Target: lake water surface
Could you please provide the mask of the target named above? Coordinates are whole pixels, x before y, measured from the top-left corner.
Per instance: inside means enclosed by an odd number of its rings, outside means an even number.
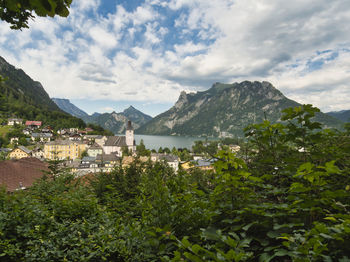
[[[167,147],[171,150],[173,147],[178,148],[186,148],[191,149],[192,145],[194,145],[194,141],[202,140],[206,139],[202,137],[197,137],[175,136],[166,136],[144,135],[137,135],[136,133],[135,138],[137,146],[140,142],[142,138],[147,149],[153,149],[158,150],[160,146],[161,147],[163,148]],[[210,138],[207,140],[217,140],[214,138]]]

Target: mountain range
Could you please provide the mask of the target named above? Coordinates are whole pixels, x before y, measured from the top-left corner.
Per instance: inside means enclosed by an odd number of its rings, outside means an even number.
[[[90,115],[75,106],[67,99],[51,99],[40,83],[30,78],[23,70],[15,68],[0,57],[0,74],[4,80],[0,80],[0,119],[2,123],[9,117],[18,117],[27,120],[38,120],[57,128],[62,127],[84,127],[88,123],[98,124],[114,133],[124,133],[127,121],[131,119],[137,134],[164,135],[217,136],[236,135],[241,136],[245,127],[252,123],[258,123],[266,119],[275,122],[279,121],[283,109],[300,105],[296,102],[287,98],[269,82],[254,82],[246,81],[239,83],[228,84],[216,83],[208,90],[194,93],[181,92],[179,99],[171,109],[153,118],[143,113],[131,106],[120,113],[115,112],[102,114],[96,113]],[[316,115],[315,120],[323,123],[325,127],[334,127],[340,129],[343,125],[343,121],[348,121],[350,110],[340,112],[320,113]]]
[[[328,112],[327,114],[340,120],[344,122],[350,122],[350,110],[341,110],[343,111],[338,111]]]
[[[282,110],[289,107],[299,106],[300,104],[287,98],[269,82],[257,82],[243,81],[245,82],[229,84],[216,83],[208,90],[195,93],[190,93],[182,92],[178,100],[172,108],[154,118],[136,131],[141,134],[158,135],[180,135],[203,136],[222,136],[233,135],[242,136],[244,128],[249,124],[262,122],[265,118],[272,122],[276,122],[280,120]],[[342,128],[342,122],[324,113],[319,113],[315,116],[315,120],[324,124],[324,127],[331,127]]]
[[[88,115],[87,113],[80,109],[69,101],[68,99],[52,98],[52,101],[62,110],[68,113],[73,116],[80,118],[87,117]]]
[[[120,134],[125,133],[127,126],[128,119],[132,121],[133,128],[136,129],[145,124],[153,118],[148,115],[143,113],[132,106],[130,106],[122,112],[118,113],[114,112],[110,113],[102,113],[104,114],[95,113],[92,115],[81,118],[87,123],[91,123],[100,125],[104,128],[109,130],[116,134]]]
[[[153,118],[148,115],[143,113],[132,106],[119,113],[114,112],[110,113],[106,113],[100,114],[101,113],[96,113],[89,115],[85,112],[77,107],[73,104],[67,99],[53,98],[52,100],[64,111],[72,115],[80,118],[86,122],[99,125],[106,129],[111,131],[116,134],[120,134],[125,132],[128,120],[132,121],[134,129],[136,129],[145,124]]]

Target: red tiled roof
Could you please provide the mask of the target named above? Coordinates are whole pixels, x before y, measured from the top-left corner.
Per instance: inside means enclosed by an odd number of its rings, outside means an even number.
[[[41,126],[42,124],[42,122],[40,121],[26,121],[25,125],[28,126]]]
[[[4,185],[8,191],[12,192],[19,188],[20,185],[26,188],[30,187],[34,182],[37,179],[43,176],[44,174],[42,170],[48,170],[48,166],[47,163],[41,161],[36,158],[24,158],[19,160],[8,160],[0,162],[0,185]]]

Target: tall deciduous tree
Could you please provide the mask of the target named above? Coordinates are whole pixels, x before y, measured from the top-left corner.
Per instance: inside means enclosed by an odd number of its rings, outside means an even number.
[[[67,17],[69,14],[69,8],[73,0],[0,0],[0,19],[5,21],[11,24],[11,29],[17,29],[28,28],[28,20],[35,17],[34,13],[38,16],[44,17],[48,16],[53,17],[57,15],[64,17]]]

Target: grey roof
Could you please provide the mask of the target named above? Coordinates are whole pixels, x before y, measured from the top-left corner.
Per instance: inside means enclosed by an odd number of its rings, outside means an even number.
[[[154,153],[153,154],[152,152],[151,157],[153,156],[156,157],[160,160],[163,160],[167,162],[174,162],[179,160],[178,156],[171,154]]]
[[[203,167],[212,165],[215,161],[214,159],[209,159],[211,160],[205,159],[201,159],[196,161],[195,160],[195,165],[198,167]]]
[[[39,147],[37,147],[33,149],[32,152],[44,151],[43,150],[43,149]]]
[[[90,139],[88,138],[93,138],[91,139],[96,138],[99,136],[97,135],[85,135],[85,138]]]
[[[106,141],[104,146],[118,146],[120,147],[127,146],[126,141],[126,140],[125,136],[109,136]]]
[[[96,143],[93,144],[93,145],[88,148],[91,149],[101,149],[102,150],[101,146]]]
[[[96,158],[94,157],[85,156],[84,158],[83,156],[82,162],[92,162],[96,160]]]
[[[119,161],[120,159],[120,158],[113,154],[98,154],[96,157],[96,161],[101,161],[105,162],[114,161]]]
[[[45,138],[49,138],[53,136],[51,133],[32,133],[31,136],[35,138],[39,138],[41,137]]]
[[[23,146],[18,146],[18,148],[25,152],[25,153],[30,154],[31,152],[32,151],[27,148]]]
[[[17,118],[9,118],[8,121],[23,121],[23,119]]]
[[[77,144],[83,144],[83,142],[79,141],[63,140],[55,140],[57,141],[52,141],[46,144],[49,145],[70,145],[74,143]]]
[[[9,148],[0,148],[0,152],[8,153],[13,150]]]
[[[71,168],[78,168],[80,165],[81,164],[80,161],[73,161],[67,164],[67,166]]]
[[[72,133],[74,134],[70,134],[70,137],[81,137],[81,135],[76,133]]]
[[[160,156],[160,157],[161,160],[165,160],[167,162],[173,162],[178,161],[178,157],[174,155],[170,154],[165,154],[167,155]]]

